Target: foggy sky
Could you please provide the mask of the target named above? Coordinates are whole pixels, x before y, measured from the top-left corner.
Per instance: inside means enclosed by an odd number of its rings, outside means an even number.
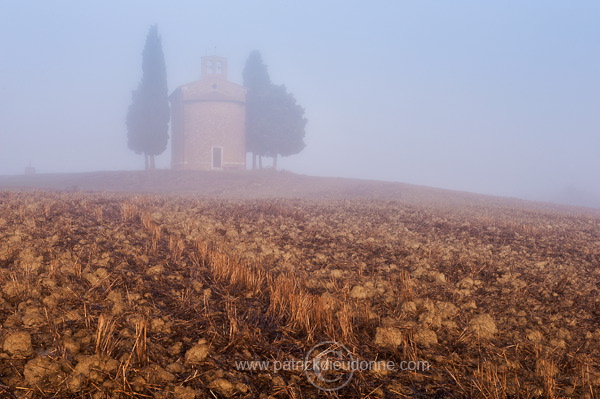
[[[483,193],[543,200],[568,200],[600,204],[600,2],[594,1],[376,1],[109,1],[104,2],[0,0],[0,174],[20,174],[30,161],[39,173],[142,169],[144,160],[127,148],[125,117],[132,91],[141,79],[141,53],[149,26],[157,23],[163,42],[170,91],[200,77],[200,56],[215,54],[229,58],[229,79],[241,84],[241,72],[249,51],[260,50],[274,83],[284,83],[306,109],[307,121],[306,148],[301,154],[281,159],[280,167],[297,173],[389,180]],[[170,148],[156,160],[159,168],[169,167]]]

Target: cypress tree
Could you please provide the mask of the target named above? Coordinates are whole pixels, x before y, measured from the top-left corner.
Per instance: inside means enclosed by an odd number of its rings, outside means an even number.
[[[247,88],[246,109],[246,134],[247,150],[252,153],[253,169],[256,168],[256,159],[258,155],[259,167],[262,167],[262,156],[273,157],[273,167],[277,168],[278,155],[287,156],[298,153],[305,147],[304,139],[307,120],[304,116],[304,109],[298,105],[294,96],[286,90],[284,85],[274,85],[269,78],[268,71],[258,51],[253,51],[248,58],[243,73],[244,84]]]
[[[265,64],[259,51],[255,50],[250,53],[246,62],[243,72],[243,84],[247,88],[246,105],[246,141],[247,151],[252,153],[252,169],[256,169],[256,161],[258,156],[259,162],[259,166],[262,167],[262,156],[267,155],[265,151],[265,110],[266,97],[272,84]]]
[[[128,133],[128,147],[138,154],[144,154],[146,169],[154,169],[155,165],[154,157],[165,151],[169,137],[168,132],[168,127],[170,116],[166,70],[161,39],[159,35],[157,25],[152,25],[147,36],[142,56],[142,79],[136,90],[132,91],[132,101],[128,110],[126,122]]]

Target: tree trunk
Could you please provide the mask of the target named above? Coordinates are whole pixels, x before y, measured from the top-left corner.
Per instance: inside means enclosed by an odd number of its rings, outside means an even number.
[[[273,169],[276,170],[277,170],[277,164],[278,158],[278,154],[275,154],[273,158]]]
[[[145,166],[145,170],[148,170],[149,168],[149,158],[148,154],[144,153]]]
[[[259,169],[262,169],[262,155],[260,155],[258,156],[259,164]]]
[[[252,153],[252,170],[255,170],[256,168],[256,155],[253,151]]]
[[[150,166],[149,166],[151,170],[154,170],[155,168],[155,156],[154,154],[150,154],[149,156],[150,160]]]

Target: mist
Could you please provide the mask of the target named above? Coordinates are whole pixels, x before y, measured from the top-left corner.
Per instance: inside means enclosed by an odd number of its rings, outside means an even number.
[[[396,181],[472,192],[600,207],[600,52],[598,46],[600,11],[599,2],[519,1],[393,2],[317,1],[291,2],[263,1],[178,2],[140,1],[91,3],[68,1],[5,1],[0,4],[0,34],[3,53],[0,72],[0,175],[21,174],[29,163],[40,173],[143,169],[143,158],[128,149],[125,117],[133,90],[141,79],[141,53],[149,26],[156,23],[162,38],[170,91],[200,78],[200,57],[215,54],[228,58],[230,80],[242,84],[241,72],[249,52],[259,49],[275,83],[285,85],[307,111],[306,149],[297,155],[280,159],[279,168],[302,174]],[[169,168],[170,150],[157,157],[157,168]]]

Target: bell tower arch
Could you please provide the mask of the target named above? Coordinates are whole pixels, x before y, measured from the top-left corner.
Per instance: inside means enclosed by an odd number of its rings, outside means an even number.
[[[227,80],[227,62],[226,58],[218,56],[203,56],[201,59],[201,79],[213,78],[217,78]]]

